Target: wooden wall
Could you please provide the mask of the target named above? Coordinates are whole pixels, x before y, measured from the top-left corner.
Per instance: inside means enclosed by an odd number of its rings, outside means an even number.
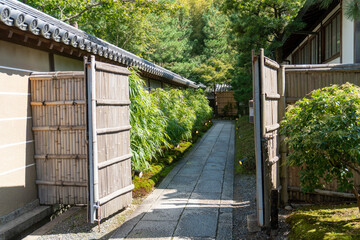
[[[223,92],[217,92],[216,94],[217,104],[218,114],[221,116],[237,116],[238,111],[236,99],[235,101],[234,96],[234,92],[232,91],[225,91]]]

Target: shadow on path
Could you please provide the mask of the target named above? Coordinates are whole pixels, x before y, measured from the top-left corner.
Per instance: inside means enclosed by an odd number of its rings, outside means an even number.
[[[161,183],[136,210],[129,219],[114,234],[110,239],[232,239],[232,216],[233,190],[234,130],[234,125],[232,121],[214,121],[214,125],[192,149],[167,176]]]

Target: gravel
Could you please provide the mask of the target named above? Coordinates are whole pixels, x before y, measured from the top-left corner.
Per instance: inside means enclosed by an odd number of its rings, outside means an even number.
[[[33,233],[29,235],[24,239],[35,240],[33,239],[44,240],[57,240],[61,239],[63,240],[94,239],[109,239],[117,228],[124,222],[141,203],[145,198],[138,198],[133,200],[132,204],[120,212],[108,218],[101,221],[100,228],[100,232],[98,224],[92,224],[87,222],[87,211],[85,206],[67,218],[61,219],[61,214],[58,218],[62,220],[54,226],[49,230],[39,236]],[[54,221],[57,219],[55,217]]]
[[[247,215],[256,214],[256,179],[255,175],[235,175],[234,180],[234,197],[233,220],[233,239],[257,239],[261,240],[266,239],[270,239],[281,240],[288,239],[287,237],[289,233],[289,225],[285,221],[286,217],[291,212],[280,208],[279,210],[279,228],[276,234],[267,234],[266,231],[262,231],[255,233],[250,233],[247,228]]]

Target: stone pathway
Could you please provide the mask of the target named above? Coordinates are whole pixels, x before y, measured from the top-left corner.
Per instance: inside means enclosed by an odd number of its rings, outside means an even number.
[[[144,202],[140,205],[127,222],[124,223],[114,234],[110,239],[232,239],[232,213],[233,191],[234,130],[234,124],[230,121],[214,121],[214,125],[204,136],[176,166],[167,176],[153,193],[148,196]]]

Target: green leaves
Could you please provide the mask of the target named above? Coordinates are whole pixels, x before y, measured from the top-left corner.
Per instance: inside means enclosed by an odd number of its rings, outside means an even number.
[[[183,140],[191,140],[193,132],[200,129],[204,122],[212,117],[212,110],[209,105],[206,97],[201,90],[185,90],[173,89],[169,90],[157,89],[155,93],[150,93],[144,89],[144,82],[134,72],[129,76],[130,88],[130,98],[131,102],[130,109],[130,123],[132,127],[130,136],[132,156],[132,169],[142,170],[150,168],[150,163],[167,148],[172,144],[176,146]]]
[[[264,48],[267,56],[279,61],[283,61],[281,47],[286,36],[291,32],[298,30],[303,24],[293,21],[306,0],[289,1],[287,0],[225,0],[223,10],[229,18],[231,22],[230,26],[231,30],[230,38],[237,52],[236,66],[230,72],[232,76],[231,83],[235,91],[235,98],[240,102],[247,104],[248,100],[252,97],[252,69],[251,50],[259,51],[260,48]]]
[[[282,122],[281,134],[286,135],[286,142],[291,150],[288,159],[290,165],[302,167],[300,180],[304,189],[308,191],[312,191],[316,188],[321,188],[324,182],[330,182],[336,179],[339,185],[340,190],[352,190],[353,186],[352,178],[354,172],[360,173],[360,117],[359,113],[360,107],[360,88],[348,83],[340,86],[336,85],[313,91],[310,96],[299,101],[294,106],[289,106]]]
[[[144,84],[143,80],[141,79],[133,72],[129,77],[130,91],[129,90],[131,103],[130,108],[130,123],[132,127],[130,133],[132,156],[132,168],[139,170],[150,168],[150,161],[158,155],[161,151],[162,146],[168,146],[168,137],[165,132],[165,127],[167,120],[164,114],[155,103],[155,98],[143,88]]]

